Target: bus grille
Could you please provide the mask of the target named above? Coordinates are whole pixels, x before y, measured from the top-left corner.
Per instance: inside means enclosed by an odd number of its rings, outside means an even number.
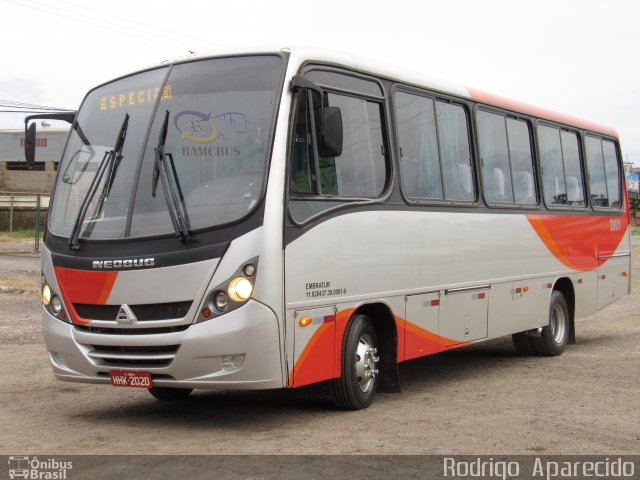
[[[97,327],[82,325],[74,325],[74,327],[77,331],[100,334],[123,335],[138,335],[161,334],[180,332],[184,331],[190,327],[190,323],[185,325],[169,326],[165,326],[146,328],[121,328],[101,327]]]
[[[192,304],[192,301],[151,304],[128,305],[138,321],[166,320],[183,318],[187,313]],[[100,305],[75,303],[74,307],[77,313],[83,318],[92,320],[115,321],[115,320],[122,305]]]
[[[124,346],[91,345],[92,349],[87,354],[95,363],[101,366],[130,368],[137,367],[156,368],[169,366],[175,357],[175,356],[180,345],[154,346]]]

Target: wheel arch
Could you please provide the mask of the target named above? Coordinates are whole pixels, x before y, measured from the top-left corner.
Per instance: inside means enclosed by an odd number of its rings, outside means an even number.
[[[353,313],[350,319],[359,314],[365,315],[370,318],[378,338],[380,362],[379,367],[381,373],[377,391],[384,393],[398,393],[401,391],[397,361],[398,343],[398,334],[394,316],[389,306],[384,303],[377,302],[362,305],[357,308]]]
[[[568,342],[570,344],[576,344],[575,329],[575,292],[572,280],[567,277],[562,277],[557,279],[552,290],[561,292],[565,299],[569,308],[569,312],[570,320],[569,318],[570,328]]]

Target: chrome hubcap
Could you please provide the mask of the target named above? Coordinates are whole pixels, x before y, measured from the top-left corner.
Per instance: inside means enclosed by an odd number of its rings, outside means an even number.
[[[379,372],[377,367],[380,359],[377,355],[377,348],[374,347],[373,342],[369,334],[365,334],[360,337],[358,344],[355,361],[356,373],[359,387],[363,393],[369,392],[373,387],[375,383],[375,379]]]
[[[560,304],[556,304],[551,314],[550,323],[551,335],[555,343],[562,344],[567,326],[567,318],[566,313],[564,309]]]

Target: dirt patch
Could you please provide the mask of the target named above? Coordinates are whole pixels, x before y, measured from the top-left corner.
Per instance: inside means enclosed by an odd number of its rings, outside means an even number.
[[[380,394],[369,410],[345,413],[332,408],[322,385],[295,391],[237,392],[196,391],[192,397],[176,403],[157,402],[144,391],[54,381],[40,333],[38,295],[0,294],[0,379],[0,453],[99,454],[395,454],[639,454],[640,446],[640,284],[634,280],[633,294],[597,314],[576,322],[578,344],[570,346],[560,358],[523,357],[516,355],[509,337],[401,364],[402,394]],[[0,275],[24,269],[26,278],[37,281],[40,273],[36,257],[0,257]],[[634,259],[633,276],[640,279],[640,238],[633,237]]]

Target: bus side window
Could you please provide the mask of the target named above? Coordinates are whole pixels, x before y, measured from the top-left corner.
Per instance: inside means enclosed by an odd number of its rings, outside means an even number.
[[[507,137],[505,116],[484,111],[479,111],[477,115],[482,174],[485,199],[490,203],[514,203]]]
[[[595,207],[616,208],[620,208],[621,204],[620,179],[620,167],[615,144],[611,141],[605,140],[588,135],[585,138],[587,162],[592,203]]]
[[[419,95],[402,92],[397,92],[394,97],[401,157],[401,172],[403,193],[411,200],[475,201],[475,194],[469,140],[467,116],[462,106]]]

